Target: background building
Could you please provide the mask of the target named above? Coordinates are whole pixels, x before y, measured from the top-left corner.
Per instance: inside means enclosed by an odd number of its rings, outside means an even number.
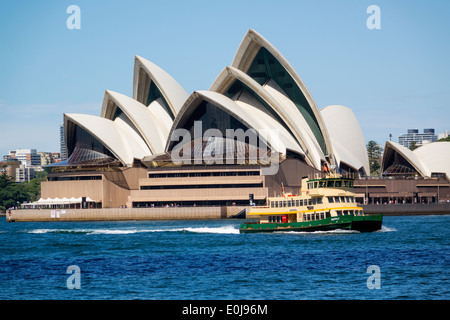
[[[20,183],[25,182],[29,182],[36,177],[35,175],[35,171],[33,167],[29,167],[22,165],[20,165],[20,167],[16,169],[15,180],[15,181]]]
[[[15,159],[21,162],[21,164],[27,167],[36,166],[40,166],[41,164],[41,155],[36,152],[36,149],[15,149],[17,150],[10,151],[8,155],[4,155],[3,158],[4,161],[13,160]]]
[[[65,139],[64,134],[64,124],[61,124],[60,127],[60,161],[64,161],[67,160],[67,152]]]
[[[450,130],[447,130],[443,132],[438,135],[438,140],[448,138],[450,134]]]
[[[435,130],[431,128],[427,128],[429,129],[424,129],[423,133],[419,133],[419,129],[408,129],[407,133],[405,134],[400,135],[397,142],[407,148],[411,148],[411,143],[414,142],[416,146],[421,146],[421,145],[437,141],[437,137],[435,134]]]

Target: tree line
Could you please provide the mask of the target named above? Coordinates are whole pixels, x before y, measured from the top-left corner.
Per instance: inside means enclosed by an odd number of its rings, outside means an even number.
[[[38,200],[40,198],[41,186],[41,182],[46,180],[47,173],[44,171],[40,172],[37,172],[36,177],[29,182],[17,183],[9,176],[4,172],[0,174],[0,212],[5,212],[8,208],[13,207],[17,207],[24,202],[30,202]]]

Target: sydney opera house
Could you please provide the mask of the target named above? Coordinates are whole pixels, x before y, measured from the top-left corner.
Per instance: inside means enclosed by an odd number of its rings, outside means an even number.
[[[69,160],[47,167],[48,181],[42,183],[42,198],[89,198],[95,207],[111,208],[124,207],[147,207],[171,205],[192,206],[209,205],[213,206],[246,205],[251,197],[255,203],[263,203],[268,195],[280,194],[281,189],[297,193],[302,176],[331,170],[354,174],[358,179],[371,173],[364,139],[358,122],[351,109],[340,105],[331,105],[319,110],[304,83],[288,61],[263,37],[253,30],[249,30],[242,41],[230,66],[225,67],[208,90],[201,90],[188,94],[179,83],[160,67],[137,55],[134,62],[133,96],[129,97],[117,92],[105,91],[100,116],[81,114],[64,114],[64,134]],[[421,161],[407,153],[407,159],[413,159],[412,166],[399,163],[412,170],[431,175],[432,167],[421,166]],[[385,163],[392,166],[404,150],[392,144],[392,150],[385,154]]]

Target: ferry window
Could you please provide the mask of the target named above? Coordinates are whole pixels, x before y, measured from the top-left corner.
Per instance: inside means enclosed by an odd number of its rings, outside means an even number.
[[[322,204],[323,203],[322,198],[318,198],[317,200],[317,204]]]
[[[313,198],[312,201],[312,205],[316,205],[316,198]]]
[[[334,186],[334,180],[331,180],[327,181],[327,188],[333,188]]]
[[[342,185],[342,181],[338,180],[339,181],[335,181],[335,187],[341,187]]]
[[[277,221],[278,223],[281,222],[281,216],[277,216]]]
[[[306,220],[306,221],[310,221],[310,215],[309,214],[305,214]]]
[[[353,186],[353,181],[350,181],[349,183],[349,187],[352,188]]]
[[[353,210],[349,210],[349,214],[353,216],[354,215],[354,211]]]
[[[341,210],[337,210],[339,211],[335,211],[337,212],[337,216],[342,216],[342,211]]]
[[[344,215],[348,215],[348,211],[346,210],[344,210]]]
[[[324,212],[321,212],[320,214],[320,218],[323,219],[324,219]]]
[[[316,213],[316,220],[320,220],[320,214],[318,213]]]
[[[286,201],[283,201],[283,207],[286,207]]]
[[[313,221],[315,220],[315,214],[310,214],[310,218],[312,222]]]
[[[300,206],[303,206],[303,200],[300,200]]]
[[[317,188],[318,186],[318,182],[314,182],[314,188]]]
[[[344,187],[349,187],[349,181],[348,180],[344,180]]]
[[[330,203],[334,203],[334,201],[333,197],[328,197],[328,202]]]
[[[341,196],[340,198],[342,203],[345,203],[345,197]]]
[[[300,200],[296,200],[296,205],[297,207],[300,206]]]
[[[339,197],[335,196],[337,197],[334,197],[334,199],[336,203],[340,203]]]
[[[312,205],[312,200],[310,199],[308,199],[308,205]]]
[[[287,202],[287,206],[290,207],[292,206],[292,204],[291,200],[288,200]]]
[[[349,204],[350,200],[350,197],[347,196],[346,198],[346,202],[348,202]]]
[[[270,216],[268,216],[268,219],[269,223],[272,222],[272,217]]]
[[[350,196],[350,200],[353,204],[355,201],[353,195],[351,198]]]
[[[319,181],[319,188],[324,188],[325,186],[325,182],[323,181]]]
[[[330,218],[331,216],[330,212],[326,212],[326,218]]]

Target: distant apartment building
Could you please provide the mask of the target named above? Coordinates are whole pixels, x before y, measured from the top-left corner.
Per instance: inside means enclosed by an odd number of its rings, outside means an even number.
[[[404,134],[400,135],[398,140],[399,144],[400,144],[409,149],[413,141],[414,142],[416,146],[421,146],[421,145],[437,141],[437,137],[435,134],[435,129],[429,128],[423,130],[423,133],[419,133],[419,129],[408,129],[406,134]]]
[[[58,163],[58,162],[62,161],[61,158],[61,153],[59,152],[53,152],[51,153],[52,159],[52,163]]]
[[[16,178],[15,176],[16,182],[20,183],[24,182],[28,182],[35,178],[35,171],[33,167],[28,167],[22,164],[19,168],[16,168]]]
[[[450,136],[450,130],[447,130],[443,132],[438,135],[438,140],[448,138],[446,137]]]
[[[20,161],[22,165],[27,166],[25,167],[40,166],[41,164],[41,155],[39,155],[36,151],[36,149],[15,149],[17,150],[10,151],[8,155],[4,155],[3,157],[3,161],[16,160]]]
[[[41,166],[49,165],[53,163],[53,154],[49,152],[38,152],[38,153],[40,156],[40,160]]]
[[[9,160],[1,162],[0,163],[0,173],[6,173],[6,175],[10,177],[14,180],[15,180],[16,174],[16,168],[20,167],[20,162],[15,159],[11,160]]]
[[[64,161],[67,160],[67,150],[64,135],[64,124],[61,124],[60,127],[60,161]]]

